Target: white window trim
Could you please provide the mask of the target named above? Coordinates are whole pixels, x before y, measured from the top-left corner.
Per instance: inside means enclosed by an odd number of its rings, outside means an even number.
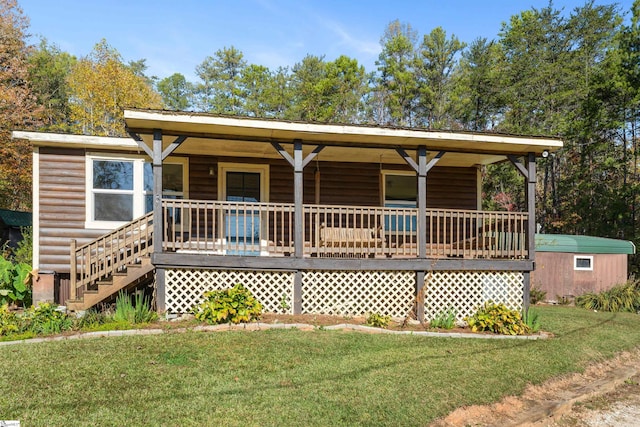
[[[382,206],[384,206],[386,202],[386,175],[407,176],[412,176],[417,178],[417,174],[413,171],[401,170],[396,170],[383,169],[381,172],[382,202]],[[418,202],[416,199],[416,208]]]
[[[220,162],[218,165],[218,200],[222,201],[226,201],[226,172],[249,172],[260,173],[260,182],[261,202],[269,202],[269,164],[257,164],[235,163]]]
[[[574,270],[579,271],[593,271],[593,258],[595,258],[591,255],[574,255]],[[578,267],[577,265],[578,259],[589,259],[590,265],[590,267]]]
[[[147,193],[144,189],[144,163],[151,162],[150,158],[146,156],[123,154],[115,155],[111,155],[103,153],[87,153],[85,159],[85,229],[97,229],[108,230],[117,228],[126,224],[131,221],[106,221],[93,219],[94,210],[93,165],[94,160],[115,161],[129,161],[133,162],[133,190],[127,190],[117,191],[121,194],[129,193],[133,194],[133,219],[137,218],[143,215],[145,210],[145,196]],[[181,164],[183,167],[183,185],[184,193],[183,197],[187,200],[189,187],[188,182],[188,158],[178,157],[170,157],[163,163],[168,164]]]

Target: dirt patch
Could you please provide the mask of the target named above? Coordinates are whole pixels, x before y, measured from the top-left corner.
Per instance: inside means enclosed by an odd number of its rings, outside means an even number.
[[[605,426],[637,426],[640,415],[640,349],[633,352],[625,352],[613,359],[589,366],[584,373],[568,375],[551,380],[541,385],[527,387],[521,396],[510,396],[492,405],[459,408],[444,418],[430,424],[435,427],[480,426],[588,426],[596,427]]]

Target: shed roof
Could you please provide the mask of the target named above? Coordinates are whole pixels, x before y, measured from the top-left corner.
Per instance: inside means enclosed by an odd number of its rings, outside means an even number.
[[[14,211],[12,210],[0,209],[0,221],[10,227],[23,227],[32,226],[32,213],[28,212]]]
[[[583,253],[594,254],[635,254],[635,246],[631,241],[598,237],[579,235],[547,234],[537,234],[535,237],[536,251],[543,252]]]

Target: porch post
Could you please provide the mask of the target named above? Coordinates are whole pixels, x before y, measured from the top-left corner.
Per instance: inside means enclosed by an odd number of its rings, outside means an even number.
[[[294,141],[294,150],[293,157],[277,142],[271,143],[274,148],[294,169],[294,257],[302,259],[304,255],[304,223],[303,200],[303,171],[305,166],[310,162],[324,149],[324,145],[319,145],[305,158],[303,157],[302,142],[299,138]],[[298,269],[295,273],[293,288],[293,314],[300,314],[302,307],[302,272]]]
[[[418,207],[418,228],[419,232],[417,237],[418,251],[418,257],[422,259],[426,259],[427,231],[427,223],[426,219],[427,213],[427,151],[425,146],[419,146],[417,151],[418,159]]]
[[[303,195],[303,168],[304,170],[302,144],[301,140],[295,140],[294,143],[293,163],[294,169],[294,240],[295,244],[294,251],[295,258],[303,258],[304,240],[304,232]],[[302,274],[300,270],[297,270],[294,278],[293,301],[293,314],[300,314],[302,309]]]
[[[163,231],[162,190],[162,132],[160,129],[154,129],[153,134],[153,141],[152,164],[154,184],[153,185],[153,211],[154,215],[153,224],[153,250],[156,255],[162,253],[163,239]],[[166,308],[165,303],[165,284],[163,270],[159,269],[156,272],[156,306],[158,312],[164,312]]]
[[[303,210],[303,157],[302,144],[301,140],[295,140],[294,143],[294,195],[294,238],[295,243],[294,254],[296,258],[302,258],[304,245]]]
[[[536,166],[535,153],[529,153],[526,160],[527,177],[526,192],[528,216],[529,217],[528,224],[528,242],[529,259],[535,262],[535,234],[536,230],[535,205]]]
[[[415,288],[416,292],[415,303],[415,312],[417,320],[422,323],[425,319],[424,304],[424,293],[425,275],[425,271],[416,271],[415,276]]]
[[[536,173],[536,166],[535,153],[529,153],[526,159],[526,165],[527,172],[526,181],[526,192],[528,216],[527,244],[528,248],[528,257],[533,263],[535,268],[535,240],[536,226],[535,195]],[[530,303],[530,272],[524,272],[523,297],[523,308],[526,313]]]

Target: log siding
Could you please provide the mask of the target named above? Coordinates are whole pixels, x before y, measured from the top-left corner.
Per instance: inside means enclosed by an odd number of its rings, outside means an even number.
[[[110,230],[90,229],[85,228],[86,214],[86,150],[42,147],[39,151],[39,237],[39,268],[43,271],[55,271],[59,273],[69,273],[69,247],[71,239],[76,239],[78,245],[85,244]],[[316,200],[316,174],[319,174],[320,204],[379,206],[382,192],[380,174],[381,169],[391,169],[408,170],[397,165],[362,163],[313,161],[304,170],[304,203],[313,204]],[[268,164],[270,171],[270,201],[276,203],[293,203],[293,169],[286,161],[279,159],[258,159],[205,156],[190,156],[189,161],[189,199],[217,200],[217,168],[219,162],[258,164]],[[427,203],[428,208],[477,209],[477,168],[436,167],[428,174]],[[212,167],[216,172],[213,176],[209,172]]]
[[[70,269],[70,239],[77,239],[80,244],[86,243],[103,234],[105,230],[85,229],[86,214],[85,179],[85,150],[57,149],[41,147],[39,151],[39,162],[37,166],[39,170],[39,212],[37,220],[39,224],[39,263],[38,268],[42,271],[55,271],[59,273],[68,273]]]

